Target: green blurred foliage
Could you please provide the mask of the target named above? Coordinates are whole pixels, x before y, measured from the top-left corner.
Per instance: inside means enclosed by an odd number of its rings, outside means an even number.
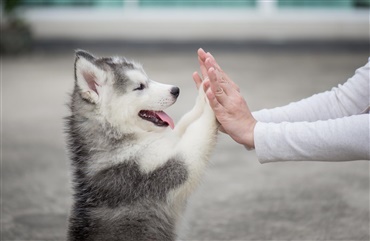
[[[20,5],[21,1],[22,0],[4,0],[4,9],[5,13],[11,13],[16,7]]]

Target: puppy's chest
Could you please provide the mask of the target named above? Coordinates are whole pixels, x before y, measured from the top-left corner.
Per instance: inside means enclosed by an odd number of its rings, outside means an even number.
[[[112,166],[97,173],[90,179],[89,184],[91,192],[90,194],[98,199],[97,201],[102,202],[112,207],[124,204],[131,204],[144,199],[146,201],[150,200],[161,201],[165,201],[168,192],[176,188],[185,182],[188,177],[188,171],[184,163],[182,162],[180,157],[173,157],[160,166],[149,172],[143,172],[135,161],[129,161]]]

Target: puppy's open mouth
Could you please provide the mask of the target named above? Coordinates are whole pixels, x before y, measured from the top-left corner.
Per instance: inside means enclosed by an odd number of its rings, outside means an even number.
[[[143,119],[151,122],[157,126],[164,127],[170,126],[172,130],[173,128],[174,130],[174,123],[172,119],[166,113],[162,111],[155,111],[145,110],[141,110],[138,115]]]

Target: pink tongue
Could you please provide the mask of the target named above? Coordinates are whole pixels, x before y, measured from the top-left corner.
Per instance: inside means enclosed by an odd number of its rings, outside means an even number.
[[[165,112],[161,111],[156,111],[156,113],[159,117],[160,119],[161,117],[162,121],[167,122],[171,128],[172,129],[174,129],[174,123],[173,121]]]

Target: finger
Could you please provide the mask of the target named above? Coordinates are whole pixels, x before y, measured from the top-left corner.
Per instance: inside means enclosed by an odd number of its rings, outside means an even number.
[[[200,67],[200,68],[202,75],[203,79],[207,78],[208,77],[207,70],[207,69],[203,60],[201,60],[201,59],[198,55],[198,59]]]
[[[205,93],[207,92],[210,87],[210,83],[209,78],[208,78],[204,80],[203,83],[203,89]]]
[[[220,71],[222,71],[222,69],[219,65],[214,57],[211,53],[207,52],[206,56],[211,60],[211,64],[213,64],[215,68],[219,70]]]
[[[200,59],[204,62],[207,56],[206,52],[201,48],[199,48],[197,52]]]
[[[240,96],[240,93],[231,86],[228,82],[224,81],[222,81],[220,77],[221,75],[218,71],[211,68],[211,70],[209,73],[210,77],[208,81],[211,89],[215,95],[219,103],[226,109],[234,108],[233,107],[235,99],[237,99],[236,97]]]
[[[227,96],[230,96],[236,90],[234,90],[232,85],[230,85],[229,81],[226,79],[225,79],[223,74],[216,69],[215,70],[215,71],[218,87],[220,87]]]
[[[217,76],[216,71],[212,66],[208,71],[209,80],[210,84],[210,88],[214,94],[217,100],[221,105],[225,105],[228,99],[228,97],[225,92],[221,85],[220,86],[220,81]]]
[[[224,108],[223,107],[218,101],[215,95],[211,89],[210,88],[205,92],[207,97],[209,101],[209,104],[213,110],[216,116],[221,115],[222,112],[224,112]]]
[[[220,117],[225,113],[225,109],[223,107],[217,100],[214,94],[211,89],[207,88],[207,91],[205,91],[207,97],[209,101],[209,104],[213,110],[216,116],[217,119],[220,115]],[[220,132],[226,133],[226,132],[220,123],[218,122],[220,124],[219,129]],[[207,85],[209,85],[209,80],[208,82],[204,82],[204,87],[206,90]]]
[[[194,72],[192,76],[198,90],[199,88],[200,84],[201,86],[202,80],[200,76],[199,76],[198,72]]]
[[[212,55],[209,55],[206,60],[205,63],[206,68],[209,69],[211,67],[213,67],[221,73],[222,77],[222,79],[230,84],[233,88],[239,92],[240,92],[240,89],[238,85],[234,82],[228,76],[217,63],[215,59],[214,59]]]
[[[212,67],[223,74],[223,75],[229,79],[227,75],[224,72],[221,67],[217,64],[216,60],[212,57],[210,57],[208,56],[204,62],[206,68],[208,69]]]

